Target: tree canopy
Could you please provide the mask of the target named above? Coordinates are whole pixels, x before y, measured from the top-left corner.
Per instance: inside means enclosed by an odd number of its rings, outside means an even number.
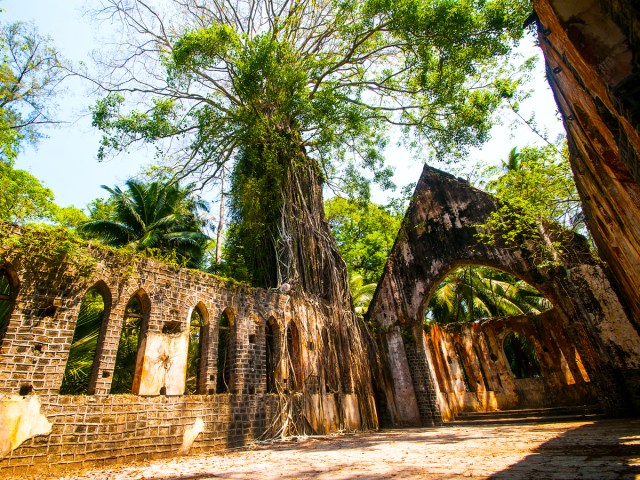
[[[217,2],[178,0],[161,3],[137,0],[104,0],[100,16],[121,21],[124,38],[117,53],[101,62],[105,69],[95,81],[108,94],[93,106],[93,123],[104,132],[99,157],[126,149],[134,142],[152,142],[176,163],[178,175],[198,174],[205,181],[217,176],[226,163],[231,161],[229,252],[241,260],[257,285],[276,286],[286,283],[326,299],[339,298],[348,303],[347,273],[322,216],[322,187],[325,182],[339,186],[343,181],[362,180],[362,169],[369,169],[375,181],[387,184],[391,173],[384,165],[385,127],[401,126],[410,142],[438,158],[448,158],[486,140],[491,123],[491,115],[503,99],[513,94],[516,82],[504,57],[522,33],[522,23],[531,8],[526,0],[236,0]]]
[[[520,150],[512,149],[506,161],[502,161],[502,167],[494,167],[485,172],[485,186],[501,203],[499,209],[491,214],[485,225],[486,232],[482,236],[483,241],[494,242],[497,234],[511,246],[519,245],[523,241],[533,240],[539,251],[539,261],[558,261],[562,254],[562,243],[557,241],[558,235],[567,230],[583,234],[587,233],[580,201],[571,170],[566,147],[559,149],[552,144],[541,147],[526,147]],[[541,235],[544,241],[540,242]]]
[[[352,154],[369,166],[377,166],[385,122],[412,129],[439,157],[485,140],[491,123],[489,115],[504,97],[512,96],[515,81],[509,81],[503,57],[522,32],[522,23],[531,7],[523,0],[371,0],[367,1],[245,0],[206,3],[189,0],[156,2],[104,0],[103,16],[119,16],[126,33],[125,55],[104,63],[111,75],[99,83],[111,93],[94,107],[94,123],[105,132],[101,154],[125,148],[135,140],[155,141],[172,137],[186,137],[187,143],[174,144],[183,153],[186,165],[195,171],[210,171],[254,140],[262,143],[276,132],[298,134],[300,145],[330,173],[332,165]],[[133,110],[125,108],[126,98],[136,91],[148,108]]]
[[[325,213],[340,252],[353,276],[362,276],[362,281],[367,284],[377,284],[402,222],[402,215],[389,209],[374,203],[340,197],[335,197],[325,202]]]
[[[13,168],[11,163],[0,161],[0,199],[0,220],[15,223],[27,223],[32,221],[48,219],[52,220],[55,216],[56,207],[53,192],[41,184],[37,178],[25,171]]]

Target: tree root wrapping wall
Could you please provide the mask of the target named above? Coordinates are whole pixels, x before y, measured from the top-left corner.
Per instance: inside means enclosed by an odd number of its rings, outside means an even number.
[[[623,301],[636,327],[640,329],[640,216],[640,29],[640,8],[636,2],[621,0],[534,0],[534,7],[538,17],[539,42],[545,57],[548,77],[567,130],[571,162],[587,221],[601,255],[607,261],[623,294]]]
[[[435,376],[438,369],[430,363],[428,340],[424,334],[423,320],[428,303],[438,285],[449,272],[462,265],[481,265],[501,269],[526,281],[547,297],[554,306],[551,314],[561,328],[568,344],[577,351],[586,372],[602,408],[613,414],[636,413],[640,410],[640,396],[636,388],[636,380],[640,371],[640,338],[611,285],[603,266],[593,260],[582,236],[570,236],[564,240],[565,261],[564,265],[537,267],[533,259],[533,248],[508,248],[499,241],[493,246],[478,241],[479,227],[497,207],[494,199],[486,193],[471,187],[467,182],[426,166],[423,172],[368,312],[368,319],[376,335],[382,361],[376,376],[376,395],[381,419],[392,424],[431,424],[440,422],[449,413],[440,411],[439,392]],[[485,375],[495,375],[497,366],[489,364]],[[562,375],[560,364],[556,364],[555,375]],[[480,400],[476,406],[480,409],[487,408]],[[589,401],[592,395],[585,391],[585,401]],[[520,399],[518,404],[527,404],[526,399]]]
[[[368,368],[366,344],[352,312],[334,312],[322,304],[298,296],[247,287],[200,272],[177,268],[160,262],[81,243],[63,234],[0,226],[0,271],[10,282],[10,315],[0,338],[0,471],[23,471],[59,465],[75,466],[86,463],[105,463],[239,446],[256,439],[285,435],[377,428],[377,420],[370,379],[361,373]],[[103,296],[105,308],[87,395],[59,395],[83,297],[92,286]],[[120,338],[130,299],[142,298],[143,319],[131,394],[110,394]],[[196,307],[203,318],[197,394],[185,395],[190,319]],[[226,338],[225,374],[218,372],[221,338]],[[225,337],[220,334],[222,326],[230,333]],[[219,320],[225,315],[228,328]]]

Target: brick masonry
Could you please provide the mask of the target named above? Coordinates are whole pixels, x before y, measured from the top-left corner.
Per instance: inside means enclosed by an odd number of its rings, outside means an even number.
[[[323,356],[323,333],[326,343],[350,346],[350,342],[338,338],[344,331],[322,304],[278,292],[252,288],[197,271],[182,269],[156,261],[93,246],[77,245],[74,253],[54,254],[43,250],[34,240],[39,234],[4,225],[0,229],[0,268],[7,271],[13,285],[13,309],[2,339],[0,354],[0,397],[23,394],[38,395],[42,404],[42,411],[53,425],[52,434],[29,439],[0,462],[0,470],[23,470],[49,464],[73,466],[88,463],[105,463],[176,454],[182,442],[184,431],[199,418],[204,421],[205,431],[198,436],[191,451],[198,451],[242,445],[260,436],[273,424],[281,421],[282,405],[305,405],[307,392],[288,391],[275,394],[266,394],[266,360],[265,327],[268,320],[277,326],[279,349],[273,375],[280,384],[287,384],[284,351],[284,335],[291,322],[312,341],[296,346],[295,373],[303,382],[315,384],[312,401],[332,406],[314,414],[313,422],[304,419],[304,407],[300,416],[301,424],[314,424],[318,433],[339,429],[356,429],[377,424],[371,400],[355,398],[354,385],[344,385],[339,374],[328,389],[325,379],[337,376],[327,370],[340,371],[340,366]],[[197,306],[205,317],[207,348],[203,355],[201,395],[161,395],[159,391],[149,395],[109,395],[125,307],[134,295],[142,295],[149,303],[145,331],[140,335],[162,335],[163,325],[179,323],[181,331],[188,329],[192,309]],[[91,395],[58,395],[82,298],[90,287],[96,287],[105,300],[105,314],[90,386]],[[224,311],[232,321],[231,385],[227,394],[216,394],[218,323]],[[139,352],[137,371],[142,371]]]

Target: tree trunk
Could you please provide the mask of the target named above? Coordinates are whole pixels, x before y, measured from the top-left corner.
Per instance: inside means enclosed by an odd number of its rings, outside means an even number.
[[[299,141],[291,141],[298,136],[290,133],[284,140],[274,141],[276,147],[260,144],[246,150],[240,157],[233,176],[231,208],[234,225],[231,242],[238,256],[243,256],[247,270],[256,285],[293,291],[312,296],[346,310],[352,310],[347,270],[325,218],[322,194],[322,177],[317,162],[307,156]]]
[[[332,392],[357,395],[362,420],[371,427],[377,425],[377,417],[370,401],[373,393],[369,355],[370,337],[363,322],[356,316],[352,306],[347,270],[325,218],[322,194],[322,175],[316,162],[308,157],[299,142],[286,137],[285,141],[275,141],[277,148],[262,144],[244,152],[238,160],[232,178],[230,209],[233,223],[229,228],[231,243],[237,254],[244,256],[247,271],[253,275],[254,283],[270,288],[276,288],[315,306],[321,314],[303,328],[298,328],[300,346],[312,345],[322,359],[322,368],[316,381],[312,377],[300,379],[302,393],[313,394]],[[288,403],[283,407],[289,418],[300,418],[301,412],[292,412],[293,404]],[[296,327],[288,323],[284,330]],[[300,319],[310,314],[301,312]]]

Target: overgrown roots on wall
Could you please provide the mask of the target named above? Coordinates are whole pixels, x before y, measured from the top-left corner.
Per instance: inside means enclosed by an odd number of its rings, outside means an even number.
[[[321,434],[339,430],[376,429],[378,422],[373,397],[371,371],[368,360],[370,353],[367,348],[369,335],[361,320],[350,310],[337,310],[325,305],[314,303],[308,300],[292,302],[292,317],[307,319],[303,322],[289,322],[281,337],[281,356],[274,391],[274,415],[262,438],[275,438],[296,435]]]
[[[346,266],[340,255],[325,218],[322,197],[322,176],[317,162],[307,156],[298,138],[291,134],[280,133],[269,143],[260,144],[244,150],[233,173],[231,207],[233,223],[230,229],[228,257],[240,274],[247,275],[257,286],[289,289],[311,295],[345,309],[351,309]]]

